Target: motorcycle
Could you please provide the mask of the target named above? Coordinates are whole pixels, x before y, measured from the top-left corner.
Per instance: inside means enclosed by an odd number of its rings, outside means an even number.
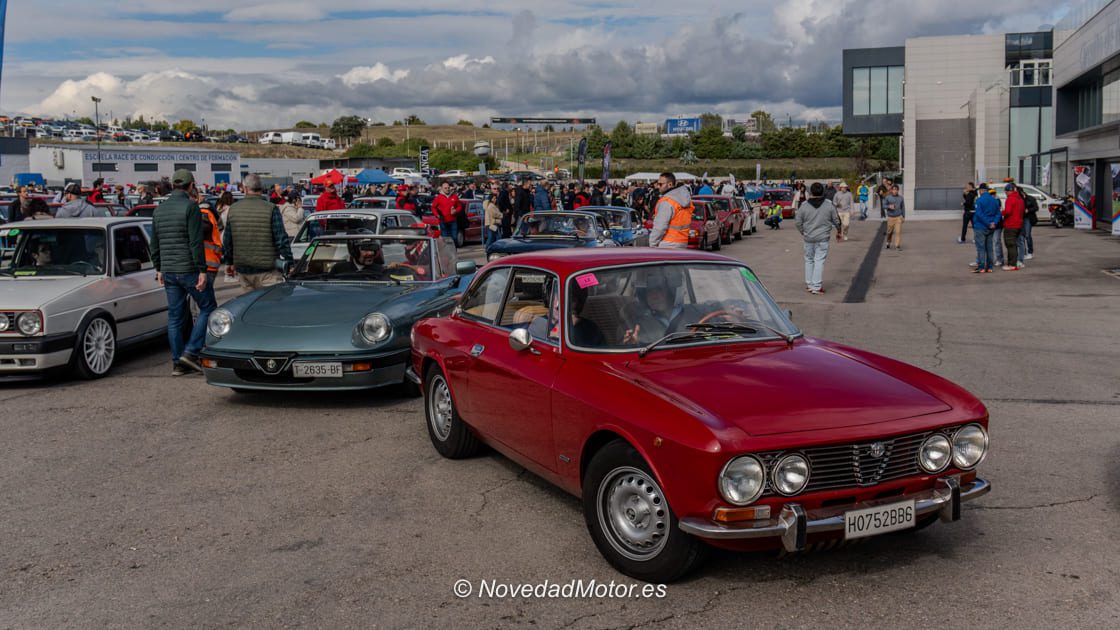
[[[1066,227],[1072,227],[1075,221],[1074,216],[1074,199],[1071,195],[1067,195],[1064,199],[1061,205],[1056,205],[1051,207],[1052,223],[1053,227],[1057,228]]]

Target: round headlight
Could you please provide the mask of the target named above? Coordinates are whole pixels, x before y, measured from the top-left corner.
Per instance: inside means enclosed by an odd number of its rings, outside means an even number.
[[[952,457],[950,441],[943,435],[938,433],[930,436],[923,442],[919,452],[919,463],[924,470],[930,473],[940,472],[947,467]]]
[[[23,312],[17,318],[17,327],[22,334],[29,336],[39,334],[42,330],[42,316],[37,312]]]
[[[985,457],[989,442],[987,434],[981,426],[973,424],[961,428],[954,434],[952,442],[952,459],[955,466],[962,469],[972,468],[979,464]]]
[[[385,315],[378,313],[371,313],[364,318],[359,325],[360,332],[363,338],[370,343],[378,343],[388,338],[391,332],[391,325],[389,320]]]
[[[753,456],[748,455],[731,460],[724,468],[719,477],[719,486],[720,492],[724,499],[732,504],[741,506],[750,504],[762,494],[765,478],[765,471],[760,461]]]
[[[487,256],[487,262],[496,260],[506,256],[508,254],[500,253],[492,253]]]
[[[11,323],[7,315],[2,315],[0,318],[0,332],[6,332],[9,328]]]
[[[208,330],[210,334],[216,337],[222,337],[229,333],[233,322],[233,315],[227,310],[222,308],[218,308],[211,313],[208,320]]]
[[[780,494],[788,496],[796,494],[803,490],[809,479],[809,464],[801,454],[791,454],[783,457],[772,468],[771,476],[772,486]]]

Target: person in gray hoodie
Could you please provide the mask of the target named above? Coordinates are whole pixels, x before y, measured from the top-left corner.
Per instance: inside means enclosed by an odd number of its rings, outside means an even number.
[[[892,185],[889,194],[881,200],[886,213],[887,223],[886,239],[887,243],[886,248],[890,249],[893,245],[896,250],[901,250],[901,237],[902,227],[905,217],[905,206],[904,199],[899,193],[898,185]]]
[[[688,248],[688,232],[691,224],[692,210],[691,194],[688,185],[677,185],[674,173],[666,172],[660,175],[656,185],[661,196],[655,206],[655,211],[650,238],[650,247],[677,248]]]
[[[813,294],[825,293],[822,286],[824,264],[827,257],[832,230],[841,228],[841,222],[835,206],[824,195],[824,186],[817,181],[810,187],[809,198],[796,209],[795,223],[804,240],[805,279],[807,290]]]
[[[64,203],[55,214],[55,218],[88,218],[107,217],[111,215],[107,208],[94,206],[83,197],[80,185],[76,183],[71,183],[64,190]]]

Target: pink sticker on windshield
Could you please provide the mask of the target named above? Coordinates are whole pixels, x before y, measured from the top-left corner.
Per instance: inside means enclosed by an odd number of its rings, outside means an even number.
[[[592,273],[584,274],[575,278],[578,286],[582,289],[586,289],[590,287],[597,286],[599,282],[596,276]]]

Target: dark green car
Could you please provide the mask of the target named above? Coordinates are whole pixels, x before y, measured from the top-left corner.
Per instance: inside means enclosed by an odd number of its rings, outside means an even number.
[[[200,357],[208,384],[240,390],[352,390],[397,385],[413,390],[403,376],[410,353],[410,334],[414,321],[449,314],[475,271],[475,262],[458,262],[454,246],[447,240],[412,234],[366,234],[323,237],[313,240],[286,282],[237,297],[216,310],[209,319],[206,346]]]

